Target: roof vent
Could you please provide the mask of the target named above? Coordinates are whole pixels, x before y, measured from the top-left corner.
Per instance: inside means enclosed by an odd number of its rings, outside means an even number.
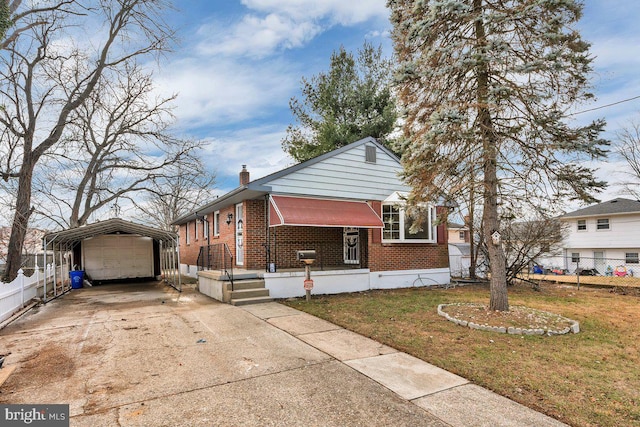
[[[376,147],[371,145],[366,145],[365,148],[365,162],[370,163],[376,163]]]

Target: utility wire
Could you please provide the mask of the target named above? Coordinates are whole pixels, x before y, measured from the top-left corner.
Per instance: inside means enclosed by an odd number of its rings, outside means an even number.
[[[569,114],[567,115],[570,116],[574,116],[580,114],[597,110],[613,106],[623,103],[638,99],[640,98],[640,95],[626,99],[622,100],[616,102],[585,110]]]

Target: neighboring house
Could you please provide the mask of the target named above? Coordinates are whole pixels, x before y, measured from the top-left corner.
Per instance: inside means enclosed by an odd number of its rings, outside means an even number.
[[[470,236],[469,229],[466,225],[448,222],[447,226],[448,230],[448,243],[451,244],[470,243]]]
[[[43,251],[42,244],[42,237],[45,233],[45,231],[39,229],[31,228],[27,230],[23,248],[23,264],[26,266],[33,267],[35,259],[34,255],[40,255],[38,262],[40,267],[44,266],[42,256]],[[11,227],[0,227],[0,269],[3,269],[6,262],[8,246],[11,232]]]
[[[544,267],[549,268],[559,267],[573,273],[577,268],[586,269],[596,269],[599,274],[605,274],[610,266],[609,272],[619,266],[640,273],[640,201],[621,198],[617,198],[568,213],[558,218],[568,224],[568,235],[563,245],[562,255],[547,260]]]
[[[469,277],[469,268],[471,264],[470,243],[470,234],[469,229],[466,225],[451,222],[447,222],[447,227],[448,231],[449,257],[451,276],[459,278],[464,278]]]
[[[416,284],[444,284],[450,281],[445,224],[436,226],[436,215],[447,213],[444,207],[426,206],[421,219],[414,219],[405,214],[402,196],[410,190],[399,177],[402,168],[397,157],[373,138],[367,138],[251,182],[246,166],[241,170],[239,187],[175,221],[179,227],[180,241],[181,272],[194,277],[199,269],[219,269],[223,262],[233,262],[236,276],[239,269],[258,271],[273,298],[304,295],[302,263],[296,257],[297,250],[315,250],[317,258],[312,266],[312,277],[315,282],[314,293],[332,293],[412,286]],[[408,228],[416,221],[423,221],[419,232],[412,234]]]

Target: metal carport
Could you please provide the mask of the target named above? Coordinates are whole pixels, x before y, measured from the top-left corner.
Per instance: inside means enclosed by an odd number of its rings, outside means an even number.
[[[67,262],[70,269],[78,263],[74,259],[74,248],[87,239],[104,235],[113,235],[122,234],[148,237],[159,243],[160,272],[165,282],[181,292],[181,280],[178,267],[180,263],[178,247],[178,235],[175,233],[127,221],[117,218],[107,220],[62,231],[47,233],[43,238],[45,252],[53,254],[53,266]],[[57,278],[53,275],[53,283],[65,278]],[[45,280],[45,300],[47,297],[47,284]]]

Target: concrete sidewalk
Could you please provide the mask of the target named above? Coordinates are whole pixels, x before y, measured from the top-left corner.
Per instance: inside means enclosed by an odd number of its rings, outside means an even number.
[[[70,405],[70,426],[432,426],[557,426],[561,423],[469,383],[464,379],[314,317],[276,303],[269,303],[241,308],[219,303],[188,288],[181,294],[161,284],[131,284],[75,290],[59,299],[33,310],[0,332],[0,353],[10,353],[4,364],[16,368],[0,389],[0,403],[65,403]]]
[[[389,389],[402,398],[415,404],[448,425],[464,427],[469,426],[506,427],[525,426],[550,427],[567,425],[483,388],[472,384],[463,378],[427,363],[421,360],[323,320],[277,303],[267,303],[242,307],[247,311],[340,361]]]

